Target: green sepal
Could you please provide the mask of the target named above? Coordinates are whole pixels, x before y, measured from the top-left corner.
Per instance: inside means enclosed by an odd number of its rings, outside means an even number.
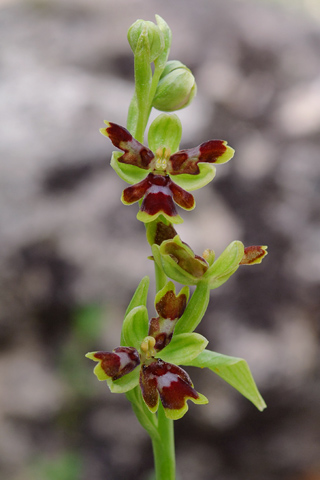
[[[210,297],[210,288],[207,282],[201,282],[198,283],[187,306],[185,311],[182,316],[178,321],[175,327],[174,335],[179,334],[190,332],[194,331],[201,321],[205,314],[209,303]]]
[[[181,294],[186,296],[186,302],[188,302],[189,298],[189,288],[186,286],[183,287],[178,294],[177,296],[175,286],[170,280],[160,291],[158,291],[155,297],[155,301],[154,303],[156,308],[157,303],[162,299],[168,291],[173,291],[173,292],[178,298]],[[175,362],[170,362],[173,363]]]
[[[125,393],[136,387],[139,383],[139,380],[140,366],[137,366],[133,371],[125,375],[124,376],[117,380],[113,381],[112,378],[107,378],[106,380],[109,388],[112,393]]]
[[[189,366],[193,366],[203,368],[208,368],[218,375],[237,390],[257,407],[261,411],[265,409],[266,405],[256,385],[247,362],[243,359],[235,357],[231,357],[207,350],[204,350],[199,356],[187,364]]]
[[[199,355],[206,347],[208,343],[207,339],[201,335],[196,333],[181,333],[183,334],[174,335],[170,343],[155,356],[157,358],[161,358],[163,361],[177,365],[184,365],[191,361]]]
[[[171,177],[176,184],[182,188],[187,191],[191,191],[196,190],[205,186],[212,181],[216,173],[216,169],[214,165],[207,163],[198,163],[198,168],[199,166],[200,173],[196,175],[184,174],[174,175]]]
[[[178,151],[181,139],[182,133],[182,126],[180,120],[177,115],[173,114],[167,114],[163,113],[156,117],[154,121],[151,124],[148,133],[148,145],[151,150],[155,152],[160,148],[166,148],[170,149],[170,153],[172,154]]]
[[[129,313],[124,319],[122,327],[121,336],[121,346],[126,346],[133,347],[139,350],[142,341],[148,334],[148,312],[146,306],[139,306],[132,309]]]
[[[118,162],[118,158],[120,158],[123,154],[123,152],[113,151],[111,159],[111,163],[110,161],[111,166],[122,180],[132,185],[138,183],[143,180],[146,176],[148,172],[147,170],[144,170],[136,166],[122,163]],[[102,134],[102,130],[106,129],[101,129]]]
[[[214,289],[218,287],[227,281],[235,272],[238,268],[241,260],[244,254],[244,246],[242,242],[238,241],[233,241],[229,245],[212,265],[208,269],[202,278],[209,280],[210,289]]]

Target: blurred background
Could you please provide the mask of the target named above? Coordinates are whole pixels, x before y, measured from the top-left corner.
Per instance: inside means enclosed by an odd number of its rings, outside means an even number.
[[[189,370],[197,389],[210,399],[208,407],[191,405],[189,414],[175,423],[179,480],[320,480],[320,415],[319,321],[320,271],[320,4],[318,0],[275,1],[251,0],[90,0],[0,0],[0,107],[1,113],[0,218],[0,478],[4,480],[148,480],[153,465],[151,445],[124,396],[111,394],[92,374],[93,363],[83,357],[87,351],[118,347],[121,324],[128,302],[142,276],[153,274],[143,225],[134,218],[138,207],[124,207],[119,200],[124,184],[109,166],[112,144],[98,132],[105,118],[124,125],[133,88],[133,57],[126,39],[127,28],[138,18],[153,20],[156,12],[166,19],[174,34],[170,59],[178,59],[192,69],[198,85],[198,94],[192,105],[179,113],[183,126],[182,147],[189,148],[211,138],[225,138],[236,150],[235,159],[218,169],[217,177],[207,188],[195,193],[197,209],[184,215],[185,222],[177,232],[199,255],[206,248],[213,248],[218,255],[235,238],[247,244],[268,244],[270,253],[261,265],[241,268],[224,286],[212,292],[211,305],[198,331],[208,337],[211,350],[246,359],[269,408],[262,413],[212,372]],[[150,316],[154,315],[151,287]]]

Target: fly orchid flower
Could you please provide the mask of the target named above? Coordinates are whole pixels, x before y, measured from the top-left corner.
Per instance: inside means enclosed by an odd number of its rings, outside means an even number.
[[[181,136],[181,123],[176,115],[161,114],[149,128],[149,148],[143,145],[134,138],[128,130],[114,123],[106,122],[107,127],[100,130],[102,134],[110,138],[111,143],[125,153],[114,153],[111,162],[112,166],[121,178],[132,185],[123,191],[122,202],[128,206],[142,199],[142,202],[137,217],[140,221],[147,223],[156,219],[159,215],[163,215],[169,222],[177,224],[183,222],[176,209],[175,203],[186,210],[192,210],[195,206],[194,196],[188,191],[197,189],[209,183],[215,177],[215,168],[213,164],[220,164],[225,163],[233,157],[234,151],[224,140],[210,140],[194,148],[177,151]]]
[[[240,265],[251,265],[260,263],[267,254],[267,246],[252,246],[246,247],[239,241],[232,242],[228,246],[216,260],[213,250],[206,249],[202,256],[196,255],[188,245],[182,241],[177,234],[174,238],[163,241],[160,246],[155,244],[152,246],[153,258],[163,269],[166,275],[173,280],[185,285],[196,285],[200,282],[206,282],[210,289],[215,289],[224,283],[233,275]]]
[[[152,413],[156,412],[161,401],[167,418],[179,419],[188,411],[187,399],[197,404],[204,404],[208,402],[207,398],[196,391],[188,374],[178,364],[191,361],[199,355],[205,348],[208,342],[203,336],[195,333],[186,333],[173,336],[175,324],[184,313],[188,299],[189,292],[187,287],[183,287],[179,294],[175,295],[175,285],[170,281],[156,296],[155,305],[158,317],[152,319],[148,323],[148,314],[145,306],[135,307],[125,318],[123,328],[123,345],[110,352],[101,351],[88,353],[87,357],[97,362],[94,372],[99,380],[106,380],[111,391],[117,393],[127,392],[139,384],[144,402]],[[131,342],[131,346],[126,345]]]

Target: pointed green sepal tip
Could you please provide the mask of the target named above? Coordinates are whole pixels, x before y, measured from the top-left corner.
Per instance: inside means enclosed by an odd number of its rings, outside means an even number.
[[[135,291],[129,304],[125,313],[125,317],[136,307],[142,306],[146,307],[150,280],[148,276],[144,276],[146,277],[143,277]]]
[[[211,289],[214,289],[220,286],[228,280],[235,272],[238,268],[242,258],[244,254],[244,247],[242,242],[238,241],[235,241],[230,243],[226,249],[222,253],[218,258],[208,269],[204,276],[204,278],[208,280]]]
[[[235,151],[233,148],[228,145],[226,141],[223,142],[223,143],[226,148],[225,152],[218,158],[216,162],[217,164],[221,164],[226,163],[234,157]]]
[[[99,352],[90,352],[86,354],[85,357],[90,359],[96,362],[98,362],[93,371],[99,381],[104,381],[109,379],[110,378],[101,367],[101,360],[95,357],[95,355]]]
[[[100,133],[109,138],[109,136],[107,130],[110,126],[110,123],[108,121],[104,120],[104,122],[106,126],[106,127],[101,128],[99,129]]]

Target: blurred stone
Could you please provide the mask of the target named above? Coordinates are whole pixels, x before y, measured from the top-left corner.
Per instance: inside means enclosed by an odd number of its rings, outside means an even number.
[[[30,344],[26,346],[1,356],[0,361],[1,390],[0,397],[0,406],[2,415],[6,417],[11,417],[15,416],[39,421],[55,414],[59,411],[65,398],[66,392],[62,384],[52,370],[46,365],[46,361],[40,353],[37,347],[30,351]]]

